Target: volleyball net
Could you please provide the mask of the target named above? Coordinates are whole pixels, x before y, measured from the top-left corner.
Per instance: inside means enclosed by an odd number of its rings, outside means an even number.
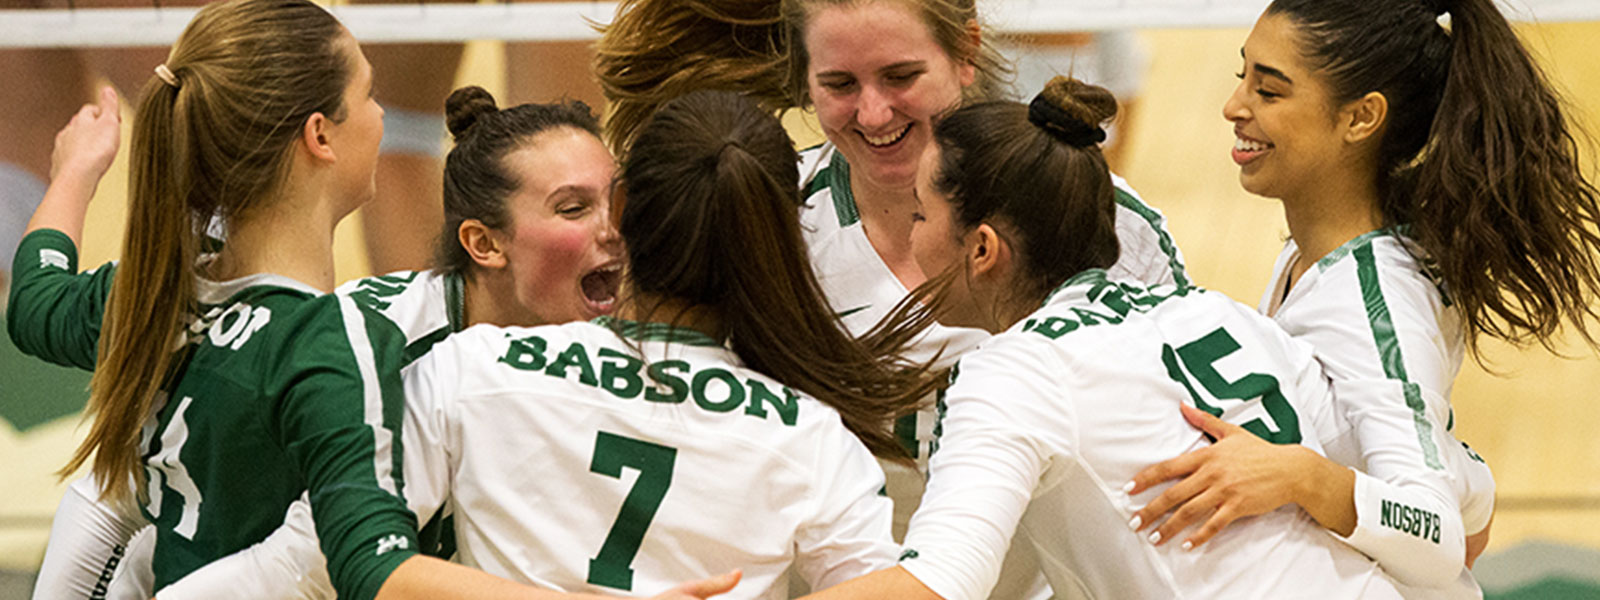
[[[495,40],[520,42],[593,40],[598,36],[594,26],[611,21],[617,2],[601,1],[470,4],[440,4],[414,1],[380,5],[337,5],[329,7],[356,37],[366,43],[458,42],[472,40]],[[985,19],[997,32],[1022,34],[1139,29],[1249,27],[1270,0],[978,0]],[[0,48],[170,46],[198,9],[194,7],[165,7],[154,5],[143,8],[101,8],[0,10]],[[1501,8],[1512,20],[1543,23],[1600,20],[1600,3],[1593,0],[1500,0]]]

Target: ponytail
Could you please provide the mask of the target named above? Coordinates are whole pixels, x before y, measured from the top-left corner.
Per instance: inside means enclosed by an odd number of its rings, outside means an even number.
[[[161,394],[170,387],[183,357],[174,355],[184,343],[186,320],[197,315],[197,265],[204,233],[214,219],[227,220],[271,199],[290,169],[291,147],[309,116],[320,112],[336,122],[344,118],[342,95],[354,68],[349,53],[355,44],[334,17],[309,0],[231,0],[205,5],[183,32],[161,69],[146,82],[135,114],[130,153],[129,217],[119,267],[108,299],[87,411],[94,420],[88,435],[59,475],[67,476],[92,459],[91,470],[108,500],[122,500],[145,488],[139,438],[143,424],[154,416]]]
[[[1336,102],[1345,103],[1375,90],[1386,96],[1390,109],[1379,151],[1379,205],[1387,228],[1402,230],[1442,282],[1445,296],[1461,311],[1469,350],[1477,357],[1479,334],[1519,344],[1535,341],[1550,348],[1563,321],[1570,323],[1591,346],[1597,344],[1587,320],[1599,316],[1600,278],[1600,208],[1595,187],[1581,175],[1575,126],[1564,117],[1562,101],[1491,0],[1401,0],[1376,4],[1362,0],[1274,0],[1267,13],[1287,15],[1297,26],[1308,57],[1328,80]],[[1451,18],[1448,32],[1437,20],[1445,12]]]
[[[619,229],[629,248],[631,290],[641,296],[673,300],[716,314],[723,326],[720,336],[747,365],[834,407],[846,425],[876,456],[904,460],[905,453],[888,428],[893,418],[909,412],[940,383],[923,368],[905,368],[896,354],[878,356],[850,336],[826,302],[809,264],[796,213],[798,187],[797,155],[778,121],[741,96],[724,92],[695,92],[667,103],[639,134],[623,165],[621,177],[626,191]],[[649,316],[661,306],[642,306],[638,312]]]

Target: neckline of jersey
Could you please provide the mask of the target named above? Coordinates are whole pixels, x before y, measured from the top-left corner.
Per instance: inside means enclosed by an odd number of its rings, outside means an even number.
[[[605,315],[593,319],[591,323],[610,329],[623,337],[640,341],[678,343],[691,346],[722,347],[722,344],[703,332],[659,322],[641,322]]]

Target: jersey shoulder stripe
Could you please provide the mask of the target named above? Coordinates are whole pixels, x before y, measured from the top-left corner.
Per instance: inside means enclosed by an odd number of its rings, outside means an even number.
[[[1160,250],[1166,258],[1175,283],[1179,288],[1191,285],[1179,249],[1165,225],[1167,219],[1159,211],[1145,203],[1126,181],[1120,177],[1113,175],[1114,199],[1117,205],[1132,212],[1148,224],[1156,238]]]

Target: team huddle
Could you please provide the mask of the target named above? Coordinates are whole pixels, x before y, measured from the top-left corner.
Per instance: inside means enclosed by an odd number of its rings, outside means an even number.
[[[578,101],[500,107],[482,87],[462,87],[444,101],[453,148],[444,162],[443,227],[432,268],[335,282],[333,227],[370,198],[383,120],[369,63],[345,27],[309,0],[225,0],[202,8],[141,92],[132,122],[127,236],[118,262],[78,271],[85,208],[119,146],[118,96],[108,88],[57,135],[52,183],[16,253],[7,327],[19,348],[46,361],[93,371],[90,434],[62,472],[88,467],[58,507],[35,598],[377,598],[653,596],[659,598],[1479,598],[1470,567],[1489,539],[1495,484],[1486,462],[1453,435],[1450,384],[1481,336],[1546,343],[1564,323],[1588,339],[1600,283],[1597,191],[1582,175],[1559,100],[1491,0],[1274,0],[1243,43],[1241,82],[1224,106],[1245,191],[1281,200],[1291,233],[1256,309],[1193,282],[1162,215],[1108,167],[1101,145],[1119,104],[1106,89],[1059,76],[1025,103],[1006,99],[1006,60],[990,47],[973,0],[624,0],[600,40],[595,68],[609,100],[604,125]],[[828,141],[797,152],[775,112],[813,109]]]

